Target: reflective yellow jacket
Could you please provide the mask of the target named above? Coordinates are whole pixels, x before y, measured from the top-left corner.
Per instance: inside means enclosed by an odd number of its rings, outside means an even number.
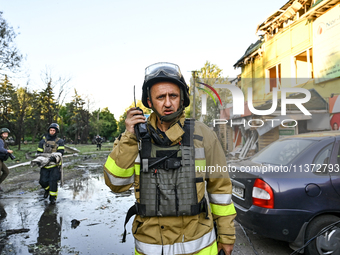
[[[205,196],[209,199],[210,207],[208,220],[205,213],[192,216],[166,217],[141,217],[137,215],[134,220],[132,228],[132,232],[135,238],[135,254],[165,255],[180,254],[191,254],[210,255],[217,254],[217,246],[216,241],[225,244],[233,244],[235,241],[235,230],[233,221],[236,215],[235,209],[231,199],[232,186],[227,170],[226,158],[215,133],[204,124],[196,120],[195,125],[194,136],[196,177],[202,177],[205,181],[196,184],[198,201],[199,201]],[[113,148],[104,166],[105,184],[110,187],[113,192],[123,192],[134,186],[135,190],[136,199],[139,203],[139,185],[140,161],[136,136],[130,132],[126,131],[120,138],[115,141]],[[181,140],[183,133],[182,128],[175,123],[165,132],[169,139],[175,143]],[[156,116],[153,112],[148,119],[148,124],[156,128]],[[214,231],[213,220],[216,221],[218,234],[217,240]],[[183,113],[180,121],[183,126],[185,118]]]

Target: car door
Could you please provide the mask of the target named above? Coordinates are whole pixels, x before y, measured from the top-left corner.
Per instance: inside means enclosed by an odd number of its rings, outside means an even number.
[[[332,152],[331,164],[334,166],[331,168],[329,168],[329,172],[331,177],[331,181],[334,188],[339,196],[340,196],[340,136],[336,138],[336,142],[334,146],[333,153]]]

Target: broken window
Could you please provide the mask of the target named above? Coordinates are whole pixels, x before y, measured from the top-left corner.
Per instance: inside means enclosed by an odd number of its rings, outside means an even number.
[[[270,92],[276,87],[280,89],[281,85],[281,64],[279,64],[269,69],[268,70],[269,86],[269,92]]]
[[[293,62],[294,72],[293,77],[295,78],[294,82],[296,83],[292,85],[297,85],[306,82],[314,77],[313,71],[313,67],[312,62],[313,64],[312,48],[310,48],[293,57],[294,64]]]

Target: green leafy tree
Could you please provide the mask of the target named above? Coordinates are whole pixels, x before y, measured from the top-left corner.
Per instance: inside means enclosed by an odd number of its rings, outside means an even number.
[[[59,76],[54,75],[51,69],[47,67],[41,73],[41,78],[44,84],[46,84],[46,88],[44,92],[48,95],[50,104],[50,105],[46,104],[46,106],[50,108],[49,109],[48,115],[51,115],[48,117],[49,121],[54,120],[51,122],[58,122],[59,120],[59,111],[64,102],[66,95],[67,94],[69,89],[68,85],[71,79],[67,77]],[[49,99],[53,98],[53,100]]]
[[[21,147],[21,140],[25,140],[25,133],[27,130],[25,129],[25,125],[30,108],[30,105],[32,101],[32,94],[29,92],[27,87],[23,88],[21,87],[17,89],[17,104],[14,105],[14,110],[16,118],[15,119],[16,142],[18,144],[18,148],[20,151]]]
[[[125,124],[125,120],[127,115],[127,111],[125,111],[119,118],[117,132],[115,136],[117,137],[120,134],[124,132],[125,132],[126,128]]]
[[[69,137],[68,131],[69,127],[70,123],[71,125],[69,110],[68,112],[68,107],[70,104],[71,103],[66,103],[66,104],[60,107],[59,112],[59,116],[58,123],[60,126],[61,132],[61,136]]]
[[[222,70],[216,64],[212,64],[208,60],[198,73],[198,76],[196,80],[196,86],[204,89],[211,93],[213,98],[209,95],[207,95],[207,113],[205,116],[201,114],[201,107],[196,106],[198,110],[195,118],[199,118],[207,125],[211,126],[213,119],[219,119],[220,109],[227,104],[230,100],[231,93],[228,90],[224,89],[214,88],[215,84],[225,84],[229,83],[227,78],[222,77]],[[197,82],[200,82],[211,86],[215,89],[219,95],[223,104],[222,107],[216,95],[208,88]],[[198,89],[196,95],[196,103],[198,102],[201,106],[201,94],[206,93],[203,89]]]
[[[100,111],[99,116],[99,118],[101,131],[96,134],[98,134],[105,137],[105,138],[109,140],[113,140],[117,132],[117,126],[118,128],[117,121],[114,116],[113,113],[110,112],[108,107],[105,108]]]
[[[87,143],[87,141],[89,133],[89,124],[90,114],[84,107],[86,103],[84,99],[79,95],[76,89],[74,90],[75,94],[73,97],[72,104],[73,116],[71,117],[74,129],[74,141],[77,143]]]
[[[69,102],[65,104],[66,105],[60,107],[59,114],[59,119],[60,127],[62,131],[60,136],[65,136],[67,142],[70,142],[74,140],[76,127],[74,120],[74,116],[75,112],[74,111],[75,107],[73,102]]]
[[[29,107],[27,121],[26,119],[25,125],[28,131],[26,132],[29,133],[32,137],[32,143],[34,143],[36,139],[40,140],[42,134],[46,133],[47,127],[46,128],[47,123],[42,120],[43,105],[41,99],[39,92],[35,91],[33,91],[31,95],[31,107]]]
[[[99,117],[101,117],[100,112],[101,114],[100,109],[93,111],[92,114],[91,120],[90,125],[91,123],[91,128],[90,137],[92,138],[97,135],[101,134],[103,137],[102,133],[103,119]]]
[[[58,114],[57,111],[58,107],[54,97],[54,94],[52,86],[52,80],[50,80],[46,83],[46,87],[44,90],[40,92],[40,102],[42,106],[42,118],[45,125],[46,126],[50,125],[51,123],[56,122]]]
[[[7,127],[13,132],[10,134],[16,136],[14,128],[15,126],[14,122],[15,118],[14,105],[17,104],[18,99],[17,98],[16,90],[15,88],[9,80],[7,76],[6,74],[4,78],[0,83],[0,119],[0,123],[2,127]]]
[[[0,84],[0,107],[1,117],[0,124],[2,127],[6,127],[10,129],[12,134],[15,138],[15,144],[19,145],[18,149],[20,150],[20,142],[25,136],[26,127],[26,122],[30,107],[32,99],[32,94],[28,91],[27,87],[24,88],[20,87],[17,89],[11,84],[6,75]]]
[[[4,74],[4,72],[8,71],[15,72],[19,69],[22,58],[23,58],[16,47],[14,40],[16,38],[16,34],[11,26],[9,26],[5,19],[3,17],[3,12],[0,11],[0,74]]]

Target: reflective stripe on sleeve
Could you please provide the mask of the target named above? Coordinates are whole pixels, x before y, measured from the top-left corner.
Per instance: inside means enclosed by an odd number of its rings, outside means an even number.
[[[135,163],[140,163],[141,159],[140,161],[140,155],[139,152],[135,160]]]
[[[43,149],[41,148],[37,148],[37,151],[42,152],[43,152]]]
[[[138,152],[137,158],[135,160],[135,173],[136,175],[140,175],[140,160],[141,162],[140,158],[140,154]]]
[[[64,146],[60,146],[56,149],[59,150],[63,149],[64,151],[65,147]]]
[[[232,195],[230,194],[212,194],[208,193],[209,200],[211,203],[218,204],[229,204],[231,203]]]
[[[133,176],[135,169],[135,167],[133,166],[127,169],[120,168],[110,156],[108,156],[107,160],[104,166],[114,175],[118,177],[129,177]]]
[[[140,175],[140,164],[135,164],[135,173],[136,175]]]
[[[144,254],[161,254],[165,255],[184,254],[189,254],[196,253],[202,255],[217,254],[216,238],[215,234],[214,229],[200,238],[195,240],[179,243],[175,243],[171,245],[166,245],[150,244],[141,242],[135,239],[135,244],[136,250],[135,254],[139,254],[138,251]]]
[[[109,179],[111,184],[117,186],[121,186],[128,185],[134,182],[134,175],[128,178],[126,178],[116,177],[110,174],[104,169],[104,171],[106,175]]]
[[[205,157],[205,153],[204,148],[195,148],[195,158],[198,159],[204,159]]]
[[[219,205],[210,203],[211,210],[213,214],[220,216],[226,216],[236,214],[236,211],[233,203],[232,203],[228,205]]]
[[[195,160],[195,171],[200,172],[198,171],[202,171],[205,172],[206,170],[206,160],[204,159],[200,159],[202,160]]]

